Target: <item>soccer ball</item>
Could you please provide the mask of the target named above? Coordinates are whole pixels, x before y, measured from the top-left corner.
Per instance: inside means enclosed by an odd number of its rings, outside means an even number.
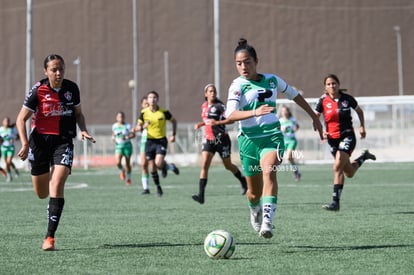
[[[233,236],[228,232],[224,230],[217,230],[210,232],[207,236],[204,241],[204,248],[205,252],[210,258],[215,259],[226,259],[230,258],[233,254],[235,250],[235,242]]]

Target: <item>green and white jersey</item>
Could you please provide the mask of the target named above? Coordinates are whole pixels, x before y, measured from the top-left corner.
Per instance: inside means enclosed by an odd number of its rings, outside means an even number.
[[[279,126],[280,126],[279,120],[276,114],[276,105],[277,93],[280,92],[285,95],[288,99],[293,99],[298,95],[297,91],[287,84],[284,80],[277,76],[272,74],[260,74],[262,80],[258,81],[252,81],[240,76],[238,78],[234,79],[229,89],[226,113],[227,118],[234,110],[248,111],[256,109],[262,105],[267,104],[275,108],[275,112],[266,115],[254,117],[239,121],[240,130],[245,135],[251,138],[259,138],[269,136],[280,132]]]
[[[2,126],[0,128],[0,136],[3,141],[2,145],[0,146],[5,147],[14,146],[14,141],[16,140],[18,133],[15,127],[8,127],[6,128]]]
[[[128,138],[128,137],[131,132],[131,125],[128,123],[120,124],[116,122],[112,126],[112,130],[114,134],[115,138],[115,143],[118,145],[122,145],[128,143],[130,143],[130,141]]]
[[[292,116],[291,117],[287,119],[284,118],[280,118],[280,122],[282,131],[285,139],[295,139],[295,128],[299,127],[298,126],[298,123],[296,119]]]

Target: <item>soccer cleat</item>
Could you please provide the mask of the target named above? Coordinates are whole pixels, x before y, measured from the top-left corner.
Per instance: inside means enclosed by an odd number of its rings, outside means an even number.
[[[163,194],[163,191],[161,187],[161,186],[158,185],[157,188],[157,194],[160,198]]]
[[[335,202],[331,202],[330,204],[323,205],[322,208],[329,211],[338,211],[340,210],[340,206],[339,203]]]
[[[179,175],[179,170],[174,163],[170,163],[172,164],[169,164],[169,169],[173,171],[176,175]]]
[[[121,170],[120,174],[120,178],[122,181],[125,180],[125,171],[123,170]]]
[[[294,173],[294,177],[295,181],[300,181],[301,177],[301,173],[297,170],[295,170]]]
[[[241,187],[242,185],[241,195],[245,195],[248,189],[247,184],[245,177],[242,178]]]
[[[162,170],[162,173],[161,174],[164,179],[167,175],[168,171],[168,169],[167,165],[164,161],[164,164],[161,170]]]
[[[195,195],[197,194],[193,195],[192,194],[192,199],[195,201],[199,202],[200,204],[204,204],[204,197],[199,195]]]
[[[45,251],[53,251],[55,250],[55,246],[54,245],[55,241],[53,237],[46,237],[48,238],[44,239],[42,246],[42,249]]]
[[[368,159],[372,160],[376,160],[376,156],[374,154],[370,153],[368,149],[364,149],[362,154],[362,158],[365,160],[369,160]]]
[[[6,172],[3,168],[0,168],[0,171],[3,177],[6,177],[7,173]]]
[[[143,195],[150,194],[150,190],[148,189],[144,189],[146,190],[143,190],[141,194]]]
[[[13,170],[15,171],[15,175],[17,179],[20,175],[19,171],[17,169]]]
[[[13,179],[10,173],[6,173],[6,182],[11,182]]]
[[[127,186],[131,185],[131,179],[127,179],[126,181],[126,185],[129,185]]]
[[[273,235],[272,231],[273,227],[271,223],[263,222],[265,223],[262,223],[259,234],[261,236],[268,239],[273,237]]]
[[[259,232],[261,228],[262,222],[262,210],[256,211],[255,210],[251,208],[250,211],[250,218],[251,224],[253,228],[256,232]]]

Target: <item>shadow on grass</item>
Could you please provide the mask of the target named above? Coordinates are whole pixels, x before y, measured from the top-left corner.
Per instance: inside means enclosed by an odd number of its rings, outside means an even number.
[[[203,246],[203,243],[171,243],[164,242],[160,243],[146,243],[126,244],[103,244],[100,248],[108,249],[129,248],[139,248],[160,247],[175,247],[196,246]],[[250,243],[245,242],[241,243],[236,243],[236,245],[271,245],[273,244],[269,242],[263,243]]]
[[[414,214],[414,211],[404,211],[402,212],[396,212],[393,214]]]
[[[356,250],[370,250],[377,249],[398,248],[413,248],[414,246],[413,244],[401,244],[397,245],[371,245],[349,246],[305,246],[307,245],[301,246],[291,246],[291,247],[299,250],[291,251],[287,251],[284,253],[312,252],[318,251],[327,252],[337,251]]]

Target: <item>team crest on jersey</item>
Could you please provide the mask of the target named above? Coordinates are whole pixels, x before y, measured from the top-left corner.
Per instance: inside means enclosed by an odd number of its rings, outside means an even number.
[[[216,112],[216,108],[217,107],[213,106],[210,108],[210,112],[216,113],[214,112]]]
[[[276,88],[276,86],[275,82],[271,79],[269,81],[269,87],[272,89]]]
[[[240,91],[235,91],[232,93],[236,96],[240,96],[241,92],[240,94]]]
[[[330,109],[331,107],[332,109],[332,103],[328,103],[327,102],[326,107]]]
[[[344,101],[341,103],[343,107],[347,108],[348,106],[348,101]]]
[[[68,91],[64,93],[64,96],[69,102],[72,98],[72,93],[69,91]]]

